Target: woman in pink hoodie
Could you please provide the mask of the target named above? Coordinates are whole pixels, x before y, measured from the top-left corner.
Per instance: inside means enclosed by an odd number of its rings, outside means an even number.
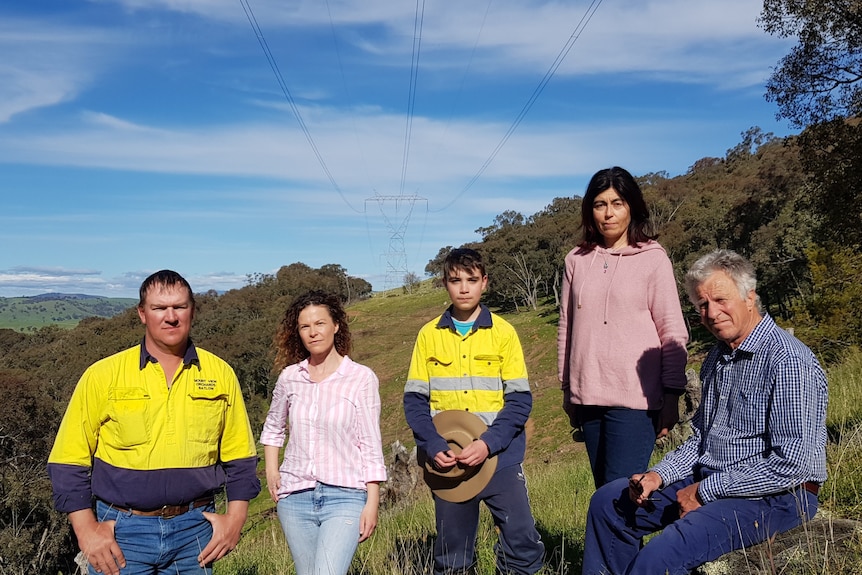
[[[573,426],[582,428],[596,487],[621,477],[628,477],[647,468],[657,436],[664,436],[678,421],[678,398],[684,391],[687,335],[671,261],[650,232],[649,212],[640,189],[631,174],[621,167],[599,170],[590,180],[582,204],[583,241],[566,256],[558,336],[558,370],[564,396],[563,406]]]

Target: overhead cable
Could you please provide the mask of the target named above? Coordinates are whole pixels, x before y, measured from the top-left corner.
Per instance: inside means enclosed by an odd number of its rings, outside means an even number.
[[[407,113],[403,154],[402,169],[399,193],[403,195],[405,184],[408,165],[409,151],[415,107],[416,88],[418,80],[418,74],[419,60],[421,48],[421,40],[424,18],[425,0],[417,0],[414,21],[414,29],[410,81],[408,92],[408,96]]]
[[[274,57],[258,24],[248,0],[239,0],[242,7],[275,76],[281,90],[319,163],[331,184],[348,207],[357,213],[362,213],[349,202],[338,185],[326,164],[308,128],[303,119],[292,95],[279,69]]]
[[[532,107],[583,31],[600,5],[603,0],[593,0],[585,13],[573,31],[568,40],[555,59],[503,137],[477,172],[460,192],[447,204],[442,208],[433,212],[442,212],[451,206],[476,183],[490,165]]]

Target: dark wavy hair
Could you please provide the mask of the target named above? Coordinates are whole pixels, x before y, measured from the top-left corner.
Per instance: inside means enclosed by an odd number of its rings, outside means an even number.
[[[631,219],[627,231],[627,238],[630,246],[656,239],[658,234],[653,233],[648,209],[641,190],[634,178],[628,171],[617,166],[595,172],[587,187],[581,206],[581,227],[583,231],[583,239],[579,246],[591,249],[597,245],[603,245],[603,238],[596,224],[593,212],[593,206],[596,196],[610,188],[616,191],[628,205]]]
[[[308,358],[310,354],[303,344],[298,329],[298,317],[303,309],[309,306],[319,306],[326,307],[334,323],[339,327],[334,336],[334,343],[336,351],[342,356],[349,355],[352,347],[352,340],[348,323],[348,317],[338,296],[318,290],[311,290],[297,297],[287,309],[283,318],[280,323],[274,342],[276,349],[275,367],[278,372],[285,367]]]
[[[473,270],[477,270],[483,278],[486,274],[486,268],[482,257],[480,253],[470,248],[457,248],[451,250],[444,260],[442,267],[442,281],[445,283],[452,272],[456,272],[462,270],[469,272]]]
[[[178,286],[184,287],[188,292],[189,300],[193,310],[195,306],[195,301],[193,292],[190,285],[186,279],[178,273],[174,271],[165,269],[156,272],[147,277],[142,283],[139,290],[139,298],[138,309],[144,309],[147,294],[152,287],[159,286],[170,288]]]

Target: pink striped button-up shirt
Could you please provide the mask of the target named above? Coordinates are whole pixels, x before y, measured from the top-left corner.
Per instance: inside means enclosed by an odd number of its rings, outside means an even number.
[[[372,370],[355,362],[345,355],[337,371],[319,383],[310,379],[306,360],[286,367],[279,376],[273,392],[271,405],[262,432],[260,442],[264,445],[281,447],[289,435],[283,462],[280,467],[281,481],[279,497],[297,491],[314,487],[317,482],[342,487],[365,489],[366,483],[385,481],[387,476],[383,456],[379,421],[381,405],[378,379]]]

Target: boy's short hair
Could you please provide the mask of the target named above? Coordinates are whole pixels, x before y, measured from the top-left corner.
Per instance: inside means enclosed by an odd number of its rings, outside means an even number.
[[[451,273],[461,270],[469,271],[478,270],[483,278],[487,275],[484,262],[481,255],[477,251],[467,248],[457,248],[451,250],[444,260],[442,267],[442,275],[445,282]]]

